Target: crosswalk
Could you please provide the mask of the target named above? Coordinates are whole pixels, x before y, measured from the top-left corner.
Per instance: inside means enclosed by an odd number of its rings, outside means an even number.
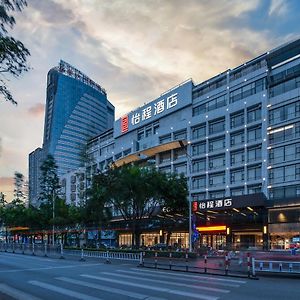
[[[184,299],[217,300],[231,292],[240,288],[247,283],[247,280],[210,276],[158,270],[152,270],[133,267],[127,269],[123,268],[89,273],[82,272],[71,276],[54,276],[53,278],[41,279],[31,279],[26,282],[28,288],[25,290],[20,288],[16,285],[11,285],[3,283],[0,284],[0,292],[8,296],[7,299],[28,300],[67,299],[94,300],[132,299],[151,300]]]

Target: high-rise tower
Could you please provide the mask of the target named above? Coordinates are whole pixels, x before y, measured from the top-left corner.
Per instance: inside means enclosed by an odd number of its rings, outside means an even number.
[[[108,101],[106,91],[98,84],[93,81],[80,71],[64,61],[60,61],[59,66],[53,68],[48,72],[44,131],[43,146],[43,158],[50,154],[54,156],[58,169],[58,175],[60,176],[79,167],[82,163],[81,153],[82,153],[87,140],[105,131],[113,126],[114,118],[114,106]],[[39,185],[35,182],[29,183],[31,197],[35,198],[39,195],[33,192],[32,187]],[[35,160],[31,157],[29,164],[29,173],[33,167],[30,162]],[[39,181],[38,175],[30,178],[35,178]]]

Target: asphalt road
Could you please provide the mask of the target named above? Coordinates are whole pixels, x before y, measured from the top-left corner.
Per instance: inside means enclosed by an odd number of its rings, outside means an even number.
[[[265,300],[272,299],[289,300],[300,299],[299,279],[275,278],[262,277],[258,280],[250,280],[246,279],[185,273],[142,268],[137,267],[137,262],[114,261],[107,265],[103,259],[90,259],[83,262],[76,259],[56,259],[25,255],[0,252],[0,300],[7,300],[13,299],[26,300],[53,299],[57,300],[76,299],[89,300],[104,299],[113,300],[118,299],[122,300],[131,299],[156,300],[170,299],[174,300],[185,299],[199,299],[206,300],[227,299],[246,300],[261,299]]]

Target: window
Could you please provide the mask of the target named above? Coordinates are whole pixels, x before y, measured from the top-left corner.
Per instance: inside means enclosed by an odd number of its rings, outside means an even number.
[[[256,141],[257,140],[261,139],[261,126],[256,126],[258,127],[249,128],[247,132],[248,142]]]
[[[206,144],[205,142],[201,142],[201,143],[192,144],[192,154],[193,156],[203,154],[207,153],[206,152]]]
[[[233,114],[230,116],[231,128],[236,128],[234,127],[242,126],[244,123],[244,113],[245,112],[241,111],[240,112]]]
[[[225,138],[224,136],[222,137],[210,140],[209,141],[209,151],[214,151],[222,149],[226,148],[225,147]]]
[[[225,174],[223,171],[222,173],[212,174],[209,175],[209,185],[212,186],[216,186],[221,184],[221,185],[225,183]]]
[[[193,177],[192,180],[192,188],[194,189],[205,188],[206,186],[206,176],[201,176],[197,177]]]
[[[163,144],[168,142],[171,141],[171,134],[167,134],[169,135],[166,135],[159,137],[160,144]]]
[[[240,187],[238,188],[234,188],[230,189],[231,196],[237,196],[244,195],[244,187]]]
[[[262,188],[261,185],[251,185],[253,186],[248,186],[248,194],[253,194],[262,192]]]
[[[187,167],[186,169],[186,164],[177,164],[179,165],[174,165],[174,172],[178,174],[182,174],[186,175],[186,171]]]
[[[231,174],[230,172],[231,178],[230,176],[231,180],[231,184],[236,183],[244,181],[244,168],[240,168],[240,169],[231,170]]]
[[[226,106],[226,97],[227,96],[223,95],[219,97],[209,101],[203,104],[197,106],[193,108],[193,116],[196,116],[206,112],[214,110],[221,107]]]
[[[209,193],[209,198],[212,199],[224,198],[225,196],[225,190],[221,190],[217,191],[213,191]]]
[[[220,168],[225,166],[225,154],[222,154],[222,155],[211,157],[209,157],[209,169],[213,169]]]
[[[191,195],[192,197],[192,201],[198,201],[205,200],[206,196],[206,193],[196,193]]]
[[[260,146],[256,146],[254,147],[248,148],[247,153],[247,160],[248,162],[252,162],[257,160],[261,160],[261,146],[259,145]]]
[[[254,166],[248,167],[248,171],[247,169],[248,175],[248,180],[257,180],[261,179],[261,165],[256,165]]]
[[[206,135],[206,125],[204,124],[202,124],[192,128],[192,139],[197,139],[203,137],[207,136]]]
[[[261,105],[250,108],[247,109],[247,123],[255,122],[256,121],[261,120],[261,106],[259,106]]]
[[[265,89],[265,79],[263,78],[264,79],[260,79],[252,83],[246,85],[242,87],[231,92],[230,93],[230,103],[233,103],[262,91]]]
[[[187,138],[187,134],[186,130],[182,130],[184,131],[179,131],[174,133],[174,140],[185,140]]]
[[[245,158],[244,151],[245,150],[238,150],[240,151],[231,152],[231,157],[230,155],[231,161],[231,165],[238,165],[244,163]]]
[[[209,134],[213,134],[221,132],[225,130],[225,118],[221,118],[223,119],[220,119],[212,121],[209,122]]]
[[[148,137],[152,135],[152,127],[147,127],[145,130],[145,137]]]
[[[201,160],[196,160],[192,161],[192,171],[193,173],[198,172],[205,171],[206,169],[206,159],[199,159]]]
[[[159,171],[163,173],[171,173],[171,169],[170,166],[166,166],[168,167],[159,168]]]
[[[244,143],[244,130],[242,131],[236,132],[231,134],[230,136],[231,146],[242,144]]]
[[[144,134],[144,129],[140,130],[139,130],[137,134],[137,140],[140,140],[144,138],[145,137]]]
[[[131,148],[127,149],[123,151],[124,156],[126,156],[130,154],[131,152]]]
[[[160,163],[164,163],[172,161],[171,160],[171,151],[165,151],[167,152],[160,153]]]
[[[273,168],[269,170],[269,178],[271,183],[276,183],[287,182],[291,181],[298,180],[300,179],[300,164],[295,164],[291,165],[277,168]]]
[[[115,160],[116,160],[122,157],[122,152],[120,153],[115,154]]]
[[[206,103],[200,105],[199,106],[193,107],[193,116],[196,116],[206,112],[207,111],[206,107]]]
[[[181,158],[186,157],[187,150],[185,146],[184,148],[179,148],[174,150],[174,160],[180,159]]]

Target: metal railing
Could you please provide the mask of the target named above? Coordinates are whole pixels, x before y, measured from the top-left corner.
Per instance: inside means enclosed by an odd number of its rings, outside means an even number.
[[[286,261],[277,261],[261,260],[257,260],[254,258],[252,258],[252,272],[255,274],[259,272],[274,273],[283,273],[296,274],[300,275],[300,262]]]
[[[113,259],[114,260],[139,261],[140,261],[141,253],[114,252],[108,251],[87,250],[81,249],[76,250],[70,249],[64,249],[62,244],[52,245],[48,244],[20,243],[12,243],[0,242],[0,252],[6,252],[23,254],[27,254],[43,256],[47,257],[52,256],[63,258],[67,256],[75,256],[80,257],[81,261],[85,258],[101,258],[106,259],[106,261]]]

